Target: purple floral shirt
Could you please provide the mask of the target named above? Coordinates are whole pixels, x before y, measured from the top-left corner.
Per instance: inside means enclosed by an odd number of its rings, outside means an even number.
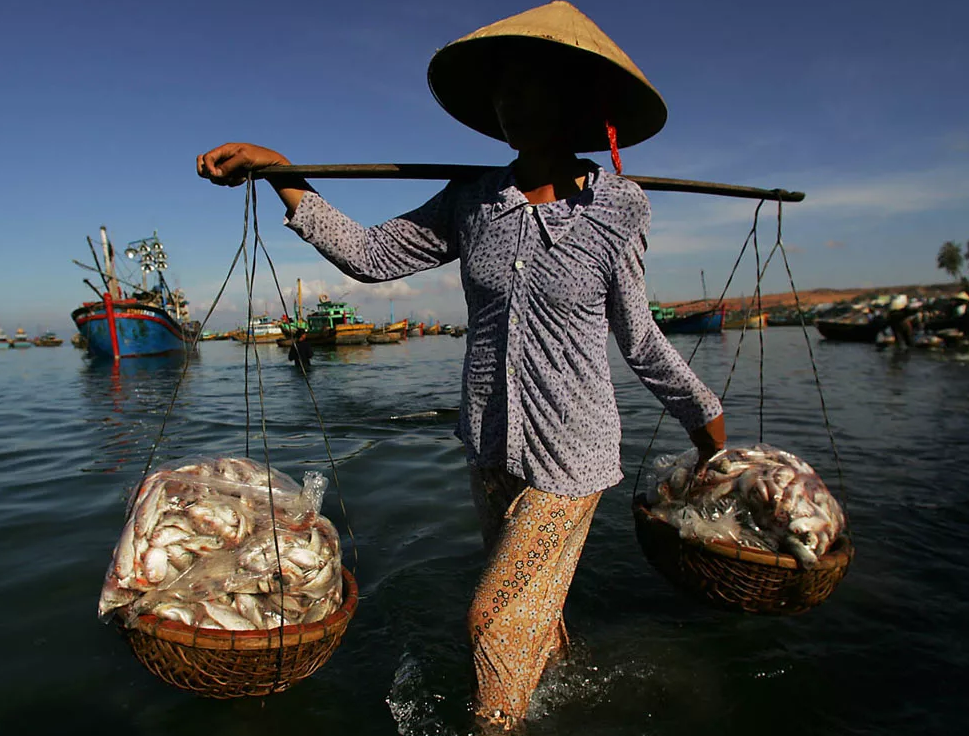
[[[421,207],[383,224],[367,228],[355,223],[313,192],[307,193],[287,225],[350,277],[367,282],[396,279],[459,259],[468,312],[461,410],[456,434],[466,445],[469,462],[480,467],[502,467],[540,490],[581,497],[620,482],[620,423],[607,357],[607,343],[610,326],[626,361],[643,383],[687,430],[698,428],[721,414],[719,399],[701,382],[656,326],[648,306],[643,260],[650,217],[649,200],[638,186],[589,162],[585,189],[567,200],[531,205],[516,186],[511,166],[496,170],[471,183],[453,182]]]

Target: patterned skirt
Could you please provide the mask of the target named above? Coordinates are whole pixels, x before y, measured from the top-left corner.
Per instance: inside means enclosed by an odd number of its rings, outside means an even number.
[[[562,609],[601,493],[575,498],[541,491],[501,469],[471,469],[471,486],[489,560],[478,582],[468,618],[477,682],[476,715],[508,729],[526,713],[532,695],[551,656],[566,653],[568,639],[562,619]]]

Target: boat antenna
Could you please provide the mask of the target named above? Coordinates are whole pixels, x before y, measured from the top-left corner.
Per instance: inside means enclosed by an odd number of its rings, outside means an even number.
[[[97,270],[100,275],[106,291],[110,290],[107,278],[101,267],[93,242],[90,236],[86,236],[87,242],[91,251]]]

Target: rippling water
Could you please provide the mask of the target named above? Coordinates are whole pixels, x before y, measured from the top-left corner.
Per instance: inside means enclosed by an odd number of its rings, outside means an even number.
[[[323,668],[291,690],[261,700],[209,701],[172,689],[141,668],[115,630],[98,622],[95,613],[101,581],[122,522],[125,492],[139,479],[181,367],[161,359],[122,362],[120,372],[65,348],[0,351],[0,616],[0,733],[260,734],[320,732],[339,734],[461,734],[470,732],[468,711],[472,674],[462,618],[483,558],[460,445],[452,436],[464,341],[443,337],[320,354],[311,372],[359,549],[360,606],[341,647]],[[649,567],[635,542],[629,503],[637,466],[658,418],[658,405],[613,352],[613,374],[623,422],[625,483],[608,492],[600,505],[565,609],[577,656],[545,678],[533,702],[529,734],[949,733],[961,730],[967,659],[965,624],[969,619],[969,569],[962,544],[969,524],[965,460],[969,455],[969,363],[938,354],[878,352],[869,346],[825,343],[811,335],[833,429],[842,458],[858,557],[831,600],[801,617],[767,618],[715,612],[682,597]],[[244,348],[234,343],[206,343],[190,364],[157,456],[160,461],[190,453],[241,454],[245,449]],[[837,475],[801,330],[773,327],[765,336],[765,439],[803,456],[834,486]],[[297,478],[309,467],[328,467],[322,435],[302,379],[275,347],[260,349],[272,464]],[[731,441],[754,442],[758,432],[758,360],[756,338],[748,335],[725,404]],[[703,342],[693,365],[717,392],[724,386],[739,337],[734,333]],[[657,453],[685,450],[685,433],[667,420],[654,448]],[[324,512],[346,531],[335,492],[324,498]],[[675,343],[687,355],[694,341],[684,336]]]

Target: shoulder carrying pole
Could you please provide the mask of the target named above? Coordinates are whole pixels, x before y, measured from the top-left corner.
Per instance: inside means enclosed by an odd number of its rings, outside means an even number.
[[[498,167],[479,165],[447,164],[342,164],[273,166],[253,171],[253,178],[285,177],[347,179],[472,180]],[[793,192],[782,189],[768,189],[710,182],[629,175],[622,175],[647,190],[685,192],[764,200],[790,202],[801,202],[805,197],[803,192]]]

